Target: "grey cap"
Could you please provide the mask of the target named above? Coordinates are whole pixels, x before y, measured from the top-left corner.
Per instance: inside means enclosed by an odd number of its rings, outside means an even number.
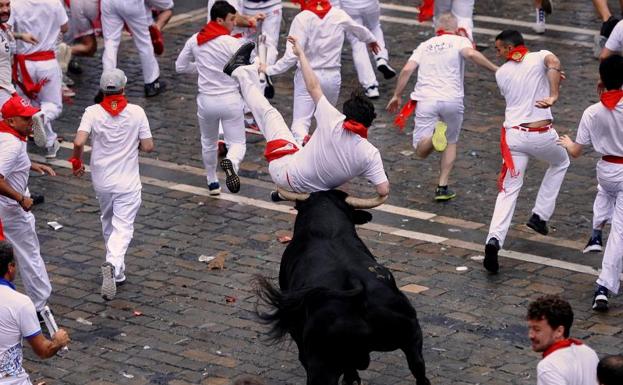
[[[100,89],[105,92],[116,92],[121,91],[125,87],[127,82],[127,78],[122,70],[118,69],[110,69],[112,70],[107,70],[102,73],[100,81]]]

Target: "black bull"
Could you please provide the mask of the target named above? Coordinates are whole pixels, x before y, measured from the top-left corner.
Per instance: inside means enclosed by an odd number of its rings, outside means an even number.
[[[296,202],[298,212],[295,223],[293,238],[284,252],[280,268],[278,289],[265,278],[259,278],[258,294],[274,309],[272,313],[258,313],[261,318],[272,325],[271,336],[276,340],[283,339],[288,332],[298,346],[300,362],[307,371],[307,385],[337,385],[340,376],[344,374],[343,383],[350,385],[361,382],[356,370],[364,370],[370,365],[370,351],[391,351],[400,349],[405,353],[410,370],[419,385],[428,385],[422,353],[422,334],[415,310],[408,299],[398,288],[391,272],[379,264],[356,233],[355,224],[364,224],[373,218],[368,212],[354,209],[345,202],[346,193],[337,190],[311,194],[308,200]]]

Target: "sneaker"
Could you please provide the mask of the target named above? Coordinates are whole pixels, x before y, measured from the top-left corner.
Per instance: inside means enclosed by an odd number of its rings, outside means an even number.
[[[274,202],[280,202],[285,201],[278,192],[279,191],[271,191],[270,196],[271,201]]]
[[[378,58],[377,61],[377,70],[379,70],[383,75],[385,79],[390,79],[396,76],[396,72],[389,64],[387,60],[382,58]]]
[[[598,34],[594,36],[594,40],[593,55],[596,59],[600,59],[601,53],[608,39],[608,38],[600,34]]]
[[[151,40],[154,50],[155,55],[159,56],[163,54],[164,50],[164,44],[162,32],[160,31],[156,25],[153,24],[148,27],[149,31]]]
[[[82,74],[83,71],[78,61],[74,60],[71,60],[69,63],[68,67],[68,71],[73,74],[79,75]]]
[[[554,0],[542,0],[542,2],[541,6],[544,12],[549,15],[552,14],[554,6],[553,1]]]
[[[226,143],[225,144],[224,140],[218,140],[218,145],[217,143],[218,148],[217,152],[219,157],[221,157],[221,158],[226,156],[228,152],[228,149]]]
[[[102,277],[101,296],[106,300],[111,300],[115,298],[116,292],[116,285],[114,277],[114,267],[111,263],[107,262],[101,266]]]
[[[601,252],[603,249],[603,245],[602,238],[603,237],[599,236],[594,237],[592,235],[583,251],[583,253],[596,252]]]
[[[43,112],[39,111],[39,112],[32,116],[33,122],[32,126],[33,132],[33,136],[35,144],[39,147],[45,147],[47,140],[47,136],[45,131],[44,122],[44,116]]]
[[[446,135],[447,127],[446,122],[438,121],[435,126],[434,132],[432,136],[432,144],[434,149],[439,152],[443,152],[447,147],[447,140]]]
[[[378,99],[380,96],[379,89],[378,91],[378,86],[374,85],[367,88],[366,87],[365,93],[366,97],[367,97],[370,99]]]
[[[75,85],[75,82],[70,77],[65,74],[63,76],[62,82],[66,85],[70,87]]]
[[[144,90],[146,98],[147,97],[153,97],[158,95],[163,92],[166,88],[166,83],[162,82],[158,79],[157,78],[154,82],[147,84],[144,85]]]
[[[238,193],[240,190],[240,180],[234,169],[233,164],[230,159],[224,158],[226,159],[221,160],[220,165],[222,169],[226,175],[226,185],[231,193]]]
[[[76,94],[67,84],[63,83],[61,88],[62,92],[62,96],[65,98],[70,98],[75,96]]]
[[[536,14],[537,18],[535,24],[533,25],[533,29],[535,33],[540,34],[544,34],[546,29],[545,24],[545,13],[543,9],[544,8],[541,8],[536,10],[537,16]]]
[[[435,191],[435,198],[434,196],[435,201],[439,202],[443,202],[448,201],[456,197],[456,193],[449,189],[448,186],[438,186]]]
[[[215,196],[220,195],[221,191],[219,182],[217,181],[218,182],[213,182],[208,184],[209,194],[211,196]]]
[[[608,312],[608,302],[609,290],[601,285],[598,285],[596,290],[594,294],[592,308],[593,310],[601,312]]]
[[[483,265],[487,271],[495,274],[499,272],[498,254],[500,247],[498,239],[494,238],[490,238],[485,247],[485,257],[483,261]]]
[[[226,64],[223,69],[223,72],[230,76],[234,70],[241,66],[250,65],[250,57],[252,52],[255,48],[255,43],[251,42],[247,42],[240,47],[234,54]]]
[[[58,140],[55,140],[52,146],[46,147],[46,151],[45,158],[50,159],[56,158],[58,152],[60,148],[60,144]]]
[[[533,213],[526,225],[538,233],[543,235],[547,235],[549,231],[547,226],[547,222],[541,219],[538,214]]]

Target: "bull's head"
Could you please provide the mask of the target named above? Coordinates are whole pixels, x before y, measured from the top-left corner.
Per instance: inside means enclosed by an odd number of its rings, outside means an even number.
[[[369,209],[374,208],[381,205],[386,201],[388,196],[378,196],[370,198],[360,198],[346,195],[344,201],[355,209]],[[280,196],[286,200],[295,201],[305,201],[310,197],[310,193],[297,193],[285,190],[278,188],[277,191]]]

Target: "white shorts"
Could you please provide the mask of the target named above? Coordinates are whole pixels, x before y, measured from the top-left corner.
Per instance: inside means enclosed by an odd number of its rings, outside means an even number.
[[[101,34],[101,24],[100,17],[99,0],[72,0],[70,3],[70,30],[68,35],[73,39],[77,39],[81,37],[96,34]]]
[[[415,114],[415,128],[413,132],[413,146],[416,147],[420,140],[426,137],[432,136],[436,124],[439,120],[445,122],[447,126],[446,137],[449,144],[453,144],[457,143],[462,125],[463,120],[464,108],[463,102],[435,101],[418,101]]]

